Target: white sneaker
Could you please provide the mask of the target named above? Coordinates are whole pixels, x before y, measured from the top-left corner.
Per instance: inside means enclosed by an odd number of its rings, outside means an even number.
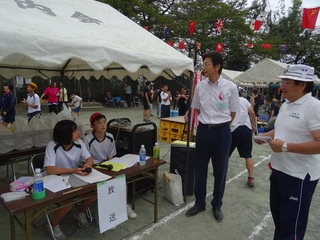
[[[129,219],[133,219],[137,218],[137,214],[133,211],[131,206],[129,205],[127,205],[127,211],[128,217]]]
[[[53,227],[52,228],[53,234],[56,240],[62,240],[66,238],[66,237],[62,231],[61,230],[59,224],[57,226]],[[50,233],[51,234],[52,234],[50,228],[49,224],[48,227],[48,229]]]
[[[89,226],[90,224],[87,219],[86,217],[86,213],[85,212],[81,213],[77,212],[74,215],[74,217],[78,220],[78,224],[80,228],[85,228]]]

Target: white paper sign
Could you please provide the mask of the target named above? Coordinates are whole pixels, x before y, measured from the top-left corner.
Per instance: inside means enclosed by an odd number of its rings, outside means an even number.
[[[108,181],[101,182],[97,184],[98,208],[99,222],[100,234],[110,229],[127,220],[128,220],[126,204],[127,200],[126,199],[126,180],[125,175],[122,174],[116,178]]]

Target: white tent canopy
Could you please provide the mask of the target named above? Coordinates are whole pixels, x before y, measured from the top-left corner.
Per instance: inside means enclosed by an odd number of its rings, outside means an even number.
[[[270,82],[277,83],[280,79],[276,77],[282,74],[283,74],[284,70],[287,65],[287,64],[270,59],[266,58],[235,78],[235,81],[241,83],[239,84],[248,85],[253,84],[257,86],[261,85],[262,86],[267,86],[267,84],[272,83]]]
[[[238,76],[243,73],[242,71],[238,71],[223,69],[221,74],[223,78],[228,79],[226,80],[234,81],[234,79]]]
[[[183,74],[190,75],[193,71],[193,61],[132,21],[108,5],[91,0],[70,0],[66,1],[56,0],[31,0],[25,1],[1,0],[0,17],[0,75],[9,78],[18,75],[28,78],[35,76],[58,76],[62,74],[71,77],[79,78],[83,76],[87,78],[91,76],[98,78],[102,75],[108,78],[115,76],[121,79],[129,75],[133,80],[142,75],[152,82],[157,76],[162,76],[168,79],[172,79]]]

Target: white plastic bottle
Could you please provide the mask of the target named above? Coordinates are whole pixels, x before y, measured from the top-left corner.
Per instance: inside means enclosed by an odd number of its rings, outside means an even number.
[[[146,164],[146,150],[144,145],[142,144],[139,152],[140,164],[141,166],[142,164],[142,166]]]
[[[35,174],[33,180],[33,191],[36,192],[40,192],[44,191],[43,176],[41,172],[41,169],[40,168],[36,168],[35,170]]]

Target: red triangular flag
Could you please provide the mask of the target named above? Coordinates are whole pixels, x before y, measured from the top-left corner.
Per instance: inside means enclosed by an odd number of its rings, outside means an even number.
[[[253,44],[246,44],[247,47],[252,48],[253,48]]]
[[[196,28],[195,29],[196,21],[189,21],[189,31],[190,35],[194,34],[192,33],[195,32]]]
[[[171,46],[172,48],[173,46],[173,45],[172,41],[168,41],[167,44]]]
[[[302,23],[301,27],[304,28],[311,29],[315,29],[315,26],[317,19],[319,13],[320,7],[315,7],[317,8],[303,8],[303,12]]]
[[[217,43],[219,44],[216,44],[216,49],[214,50],[222,52],[223,50],[223,45],[225,44],[221,43]]]
[[[259,45],[266,49],[270,49],[273,47],[269,44],[261,44]]]
[[[184,42],[179,42],[179,44],[178,49],[182,49],[180,50],[185,49],[185,45]]]
[[[143,28],[148,31],[148,26],[147,26],[145,27]]]

